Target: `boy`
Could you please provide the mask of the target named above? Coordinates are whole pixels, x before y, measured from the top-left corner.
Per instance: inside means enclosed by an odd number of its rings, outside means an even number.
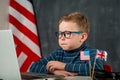
[[[96,49],[89,47],[85,44],[85,42],[88,36],[89,32],[89,23],[86,17],[80,13],[78,12],[73,12],[75,13],[71,13],[64,16],[59,20],[59,32],[56,32],[57,37],[58,35],[58,40],[60,48],[51,53],[48,57],[44,57],[44,58],[32,64],[31,69],[30,67],[30,72],[45,73],[45,74],[49,73],[57,75],[68,76],[82,75],[86,76],[90,75],[90,71],[93,67],[94,66],[94,62],[96,54]],[[95,69],[103,70],[103,65],[101,61],[98,58],[96,61]],[[89,55],[87,59],[85,60],[81,58],[83,58],[81,54],[83,52],[88,51],[89,53]],[[90,59],[89,57],[90,55]]]

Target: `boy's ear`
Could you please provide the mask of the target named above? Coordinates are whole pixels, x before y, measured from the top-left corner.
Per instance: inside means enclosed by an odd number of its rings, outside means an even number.
[[[86,33],[82,33],[81,36],[81,40],[79,41],[83,42],[86,41],[87,37],[88,39],[88,34]]]

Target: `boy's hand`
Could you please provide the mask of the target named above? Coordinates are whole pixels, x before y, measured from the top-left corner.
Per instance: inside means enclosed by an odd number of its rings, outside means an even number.
[[[77,76],[77,73],[68,72],[63,70],[56,70],[52,72],[54,75],[67,76]]]
[[[46,66],[47,70],[51,72],[52,72],[57,69],[58,70],[64,70],[66,64],[62,62],[56,61],[49,61]]]

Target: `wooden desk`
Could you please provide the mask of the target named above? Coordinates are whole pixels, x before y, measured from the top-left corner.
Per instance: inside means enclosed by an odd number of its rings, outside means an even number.
[[[36,73],[24,72],[26,73],[21,73],[22,79],[23,80],[90,80],[90,77],[88,76],[73,76],[75,77],[72,76],[66,77],[54,75],[44,74]]]

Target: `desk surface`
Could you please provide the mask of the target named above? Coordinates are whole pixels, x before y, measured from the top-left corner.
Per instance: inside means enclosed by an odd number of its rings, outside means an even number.
[[[90,80],[90,77],[88,76],[73,76],[75,77],[72,76],[66,77],[54,75],[44,74],[35,73],[25,72],[26,73],[21,73],[22,79],[23,80]]]
[[[74,76],[68,76],[70,77],[66,77],[63,79],[70,80],[90,80],[90,77],[88,76],[76,76],[72,77]]]
[[[28,72],[24,72],[26,73],[21,73],[22,80],[90,80],[90,77],[88,76],[72,76],[66,77],[54,75],[46,74],[34,73]],[[110,80],[108,79],[112,80],[119,79],[120,80],[120,72],[105,72],[97,71],[99,72],[95,72],[94,76],[95,80],[101,80],[105,79]]]

